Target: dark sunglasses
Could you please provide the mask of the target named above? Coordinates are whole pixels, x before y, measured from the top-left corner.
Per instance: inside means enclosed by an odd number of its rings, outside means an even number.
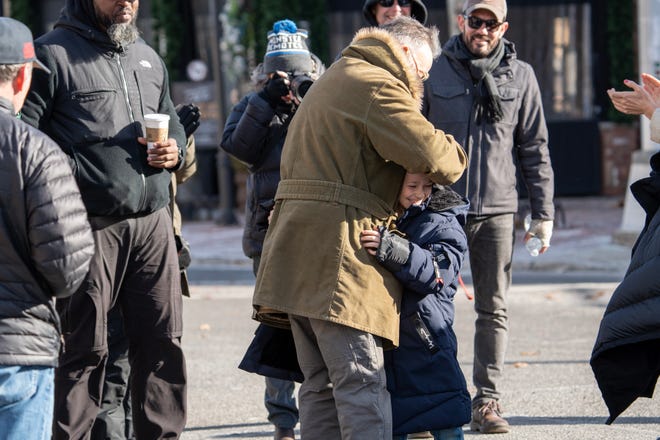
[[[394,0],[378,0],[378,4],[384,7],[390,7],[394,4]],[[401,7],[405,7],[410,6],[411,2],[411,0],[398,0],[398,5]]]
[[[499,22],[495,19],[484,20],[474,16],[464,16],[467,20],[468,26],[473,29],[477,30],[481,29],[482,25],[486,24],[485,25],[488,31],[494,31],[498,29],[503,23]]]

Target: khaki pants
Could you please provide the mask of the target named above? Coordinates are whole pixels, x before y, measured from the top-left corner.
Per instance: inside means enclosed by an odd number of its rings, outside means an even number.
[[[469,216],[465,229],[468,239],[469,252],[475,299],[474,307],[477,314],[475,325],[473,382],[477,390],[473,398],[472,407],[476,408],[492,400],[500,400],[501,394],[498,386],[501,379],[508,342],[508,318],[507,295],[512,279],[511,267],[515,234],[514,225],[514,213],[488,216]]]
[[[381,339],[368,333],[331,322],[291,315],[290,320],[300,366],[305,378],[299,392],[301,435],[303,439],[392,439],[392,420],[390,396],[387,390]]]

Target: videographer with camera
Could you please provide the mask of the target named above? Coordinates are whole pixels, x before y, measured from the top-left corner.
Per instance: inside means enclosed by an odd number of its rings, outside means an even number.
[[[274,23],[272,30],[268,34],[268,42],[264,61],[256,67],[252,74],[255,89],[234,106],[226,122],[220,146],[225,151],[246,164],[250,172],[246,186],[245,227],[243,237],[243,249],[245,254],[253,260],[253,268],[256,275],[259,264],[270,212],[274,204],[274,198],[280,178],[280,159],[289,124],[305,94],[313,82],[325,69],[318,57],[308,51],[306,42],[307,32],[301,29],[291,20],[282,20]],[[276,426],[275,439],[289,440],[294,438],[294,428],[298,421],[298,414],[292,381],[266,377],[265,405],[268,411],[268,420]],[[257,332],[269,332],[278,330],[261,325]]]

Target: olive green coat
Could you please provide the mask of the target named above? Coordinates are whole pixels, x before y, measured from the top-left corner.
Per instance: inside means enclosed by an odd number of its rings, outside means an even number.
[[[274,211],[264,245],[253,301],[256,310],[267,307],[291,314],[329,321],[365,331],[383,338],[385,347],[398,346],[399,310],[401,287],[394,277],[360,246],[359,231],[391,222],[405,171],[428,173],[437,183],[452,184],[463,174],[467,161],[465,153],[452,137],[437,130],[420,113],[421,83],[398,43],[384,29],[370,28],[361,30],[339,60],[332,65],[309,90],[289,127],[281,163],[281,178]]]

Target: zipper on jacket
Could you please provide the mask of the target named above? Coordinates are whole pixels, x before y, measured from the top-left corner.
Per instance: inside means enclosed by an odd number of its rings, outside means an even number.
[[[470,201],[470,171],[472,155],[472,147],[471,130],[472,120],[469,116],[468,120],[466,141],[468,145],[466,147],[466,151],[468,158],[468,162],[467,169],[465,173],[466,182],[465,183],[465,197]],[[474,114],[474,109],[476,102],[473,97],[473,102],[471,110],[470,115]],[[465,94],[470,95],[471,91],[468,87]]]
[[[120,55],[119,53],[115,53],[115,58],[117,62],[121,80],[123,92],[125,97],[125,102],[127,106],[127,110],[131,124],[135,122],[135,118],[132,109],[129,97],[127,82]],[[146,198],[146,179],[144,173],[140,171],[140,175],[142,183],[142,188],[140,201],[138,210],[141,211],[145,202]]]
[[[419,312],[415,312],[417,313],[413,316],[413,322],[415,329],[419,336],[421,341],[426,348],[432,353],[436,353],[439,349],[439,348],[435,342],[431,333],[428,328],[423,321]]]

